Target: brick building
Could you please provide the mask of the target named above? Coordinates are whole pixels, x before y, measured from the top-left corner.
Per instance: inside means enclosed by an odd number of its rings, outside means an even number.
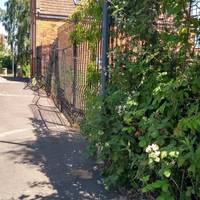
[[[73,0],[31,0],[31,14],[30,12],[31,18],[31,28],[30,32],[31,42],[31,59],[32,75],[33,77],[36,73],[37,59],[37,51],[38,51],[43,47],[52,45],[55,40],[56,41],[58,28],[63,25],[68,17],[74,12],[76,5],[77,1]]]

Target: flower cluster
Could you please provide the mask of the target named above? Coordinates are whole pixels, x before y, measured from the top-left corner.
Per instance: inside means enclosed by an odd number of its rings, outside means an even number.
[[[150,154],[149,155],[149,162],[152,163],[153,161],[156,162],[160,162],[160,154],[161,154],[159,150],[159,146],[156,144],[151,144],[153,145],[149,145],[146,149],[146,153]]]

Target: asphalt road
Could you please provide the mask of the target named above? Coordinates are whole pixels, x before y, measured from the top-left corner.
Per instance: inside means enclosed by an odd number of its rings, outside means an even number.
[[[0,77],[0,200],[57,200],[61,199],[70,200],[103,200],[118,199],[114,193],[105,191],[95,163],[85,156],[85,149],[87,145],[83,138],[75,130],[71,129],[68,122],[56,108],[53,103],[43,92],[35,93],[29,89],[25,88],[26,84],[23,80],[7,80]]]

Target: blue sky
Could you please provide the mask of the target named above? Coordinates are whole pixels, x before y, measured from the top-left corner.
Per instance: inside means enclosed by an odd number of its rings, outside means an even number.
[[[0,0],[0,8],[1,8],[5,9],[4,4],[7,0]],[[0,22],[0,35],[1,33],[5,34],[5,32],[4,28]]]

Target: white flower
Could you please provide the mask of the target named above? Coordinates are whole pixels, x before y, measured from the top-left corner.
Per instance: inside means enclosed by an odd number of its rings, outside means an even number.
[[[158,151],[159,150],[159,146],[156,144],[151,144],[153,145],[148,145],[147,149],[146,147],[146,152],[148,153]]]
[[[155,154],[157,157],[160,156],[160,151],[155,151]]]
[[[160,162],[160,156],[161,152],[159,150],[159,146],[156,144],[151,144],[153,145],[148,145],[148,146],[145,151],[149,154],[149,159],[155,162]]]
[[[152,149],[150,145],[146,148],[145,152],[146,150],[146,153],[151,153]]]
[[[159,150],[159,146],[156,144],[152,144],[152,146],[151,146],[153,150],[154,151],[155,151]]]
[[[153,160],[156,162],[160,162],[160,158],[158,157],[157,157]]]

